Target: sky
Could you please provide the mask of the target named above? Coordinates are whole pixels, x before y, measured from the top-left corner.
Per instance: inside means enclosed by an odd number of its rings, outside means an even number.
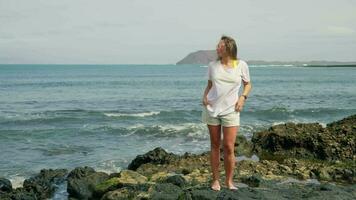
[[[316,60],[339,61],[356,61],[356,0],[222,0],[218,1],[208,0],[73,0],[0,0],[0,64],[7,64],[158,64],[174,64],[190,53],[200,50],[213,50],[222,35],[227,35],[232,37],[237,41],[239,58],[246,60],[289,61],[307,61]]]

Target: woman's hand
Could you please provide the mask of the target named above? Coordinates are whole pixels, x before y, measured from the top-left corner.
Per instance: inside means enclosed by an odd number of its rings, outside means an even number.
[[[244,105],[245,99],[243,96],[240,96],[238,101],[235,105],[235,111],[239,112],[242,111]]]

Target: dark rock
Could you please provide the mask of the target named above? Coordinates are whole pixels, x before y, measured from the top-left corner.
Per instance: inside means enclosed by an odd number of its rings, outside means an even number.
[[[165,183],[161,184],[158,184],[154,186],[153,187],[153,191],[151,197],[152,200],[175,200],[179,199],[179,197],[184,195],[184,194],[183,190],[179,187],[173,184],[169,183]]]
[[[0,192],[8,192],[12,191],[12,185],[10,180],[4,178],[0,178]]]
[[[332,147],[332,151],[333,157],[339,158],[340,160],[344,160],[346,159],[355,161],[356,159],[356,115],[352,115],[341,120],[328,124],[327,125],[326,130],[333,135],[335,140]]]
[[[312,171],[309,172],[309,177],[313,179],[317,179],[317,178],[316,174]]]
[[[168,153],[163,149],[159,147],[151,151],[150,151],[147,153],[146,154],[137,156],[129,165],[128,168],[130,170],[135,170],[142,165],[147,163],[160,164],[166,164],[178,158],[178,156],[173,154],[174,153]]]
[[[258,190],[257,190],[250,188],[240,188],[236,191],[226,190],[221,191],[218,195],[217,199],[226,200],[246,200],[265,199],[271,199],[275,200],[278,199],[271,196],[269,196],[266,198],[268,196],[265,196]],[[280,197],[279,199],[281,199]]]
[[[192,200],[213,200],[217,199],[218,194],[219,193],[210,189],[195,189],[191,191],[190,194]]]
[[[183,168],[181,171],[181,172],[183,175],[187,175],[187,174],[191,173],[192,170],[191,169]]]
[[[71,171],[68,175],[68,179],[79,179],[85,177],[86,177],[91,174],[95,173],[95,170],[93,168],[86,166],[82,167],[78,167]]]
[[[253,147],[252,143],[246,139],[246,137],[242,135],[238,135],[236,139],[235,146],[235,154],[240,156],[243,155],[250,157],[252,155],[252,151]]]
[[[352,135],[356,133],[356,115],[352,115],[352,116],[347,117],[339,121],[334,122],[327,124],[326,130],[327,129],[331,132],[335,133],[338,135],[344,135],[342,136]]]
[[[186,184],[186,180],[180,175],[172,175],[174,176],[170,176],[164,181],[167,183],[171,183],[175,185],[180,187],[184,187]]]
[[[242,183],[244,183],[251,187],[258,187],[260,185],[261,181],[262,180],[260,176],[256,175],[251,175],[253,176],[248,176],[242,177],[240,178]]]
[[[95,172],[94,168],[89,167],[85,166],[87,167],[80,167],[76,168],[70,172],[67,179],[68,181],[67,192],[69,193],[69,197],[73,198],[82,199],[88,199],[92,198],[94,190],[96,185],[107,180],[110,176],[105,173],[101,172]]]
[[[56,188],[55,185],[56,184],[63,182],[67,173],[67,169],[42,169],[39,174],[35,176],[25,180],[23,184],[23,188],[27,191],[30,191],[34,193],[38,199],[45,199],[51,197],[54,193]]]
[[[260,158],[265,159],[270,159],[269,156],[276,158],[286,158],[291,157],[311,159],[316,159],[332,161],[340,160],[345,161],[356,160],[356,114],[340,121],[331,123],[327,125],[327,128],[323,128],[320,124],[315,123],[303,124],[299,124],[289,123],[273,126],[267,130],[261,131],[254,134],[252,139],[253,145],[253,150],[258,153]]]
[[[116,173],[118,172],[114,173],[111,173],[109,176],[109,178],[118,177],[120,177],[120,173]]]
[[[335,168],[332,170],[328,171],[328,175],[334,180],[344,180],[351,184],[356,183],[356,167],[348,169],[343,167],[338,167],[340,168]]]
[[[4,193],[0,192],[0,199],[3,200],[36,200],[41,199],[32,191],[28,191],[23,188],[17,188],[8,193]]]
[[[39,174],[35,176],[25,180],[23,184],[23,187],[9,190],[11,187],[11,182],[10,184],[6,181],[2,180],[1,184],[6,183],[1,188],[0,195],[0,199],[8,200],[30,200],[47,199],[53,196],[56,189],[56,185],[63,182],[67,173],[67,169],[42,169]],[[3,193],[5,187],[8,192]]]
[[[330,184],[321,184],[319,187],[320,190],[323,191],[332,191],[332,188]]]

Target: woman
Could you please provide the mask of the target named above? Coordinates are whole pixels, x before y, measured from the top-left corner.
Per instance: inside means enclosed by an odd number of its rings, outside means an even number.
[[[210,63],[208,67],[208,83],[203,96],[203,109],[202,118],[203,122],[207,124],[210,133],[211,149],[210,158],[212,173],[212,183],[211,188],[216,191],[219,191],[221,187],[219,181],[220,141],[221,143],[221,129],[223,133],[224,166],[226,179],[225,180],[226,187],[232,190],[237,190],[237,189],[233,182],[233,175],[235,164],[234,146],[236,137],[240,124],[240,111],[242,111],[244,104],[251,90],[252,86],[250,80],[249,71],[247,63],[242,60],[237,60],[237,46],[235,40],[227,36],[222,36],[216,48],[218,59]],[[242,84],[245,86],[240,96],[239,94],[239,90]]]

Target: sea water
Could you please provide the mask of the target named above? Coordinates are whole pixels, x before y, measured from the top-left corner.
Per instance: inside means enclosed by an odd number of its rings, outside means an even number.
[[[170,152],[181,154],[185,152],[200,153],[209,150],[210,145],[207,127],[201,123],[202,95],[207,83],[207,66],[191,65],[0,65],[0,175],[11,180],[15,187],[21,185],[23,180],[37,173],[44,168],[63,168],[72,169],[79,166],[90,166],[99,171],[117,172],[126,167],[136,155],[145,153],[157,147],[161,147]],[[251,138],[253,133],[277,124],[288,122],[301,123],[318,122],[323,125],[356,113],[356,67],[326,67],[256,66],[250,65],[250,74],[253,87],[241,114],[241,126],[238,134]]]

